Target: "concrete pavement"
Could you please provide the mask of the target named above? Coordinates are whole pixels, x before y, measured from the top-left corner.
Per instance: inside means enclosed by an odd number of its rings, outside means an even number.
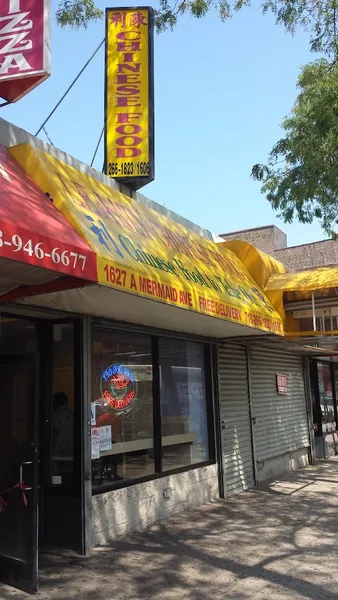
[[[183,513],[146,531],[119,540],[109,546],[95,550],[92,556],[85,558],[69,554],[62,557],[51,554],[42,559],[41,581],[38,600],[286,600],[338,600],[338,459],[333,459],[288,475],[252,491],[238,495],[227,501],[219,501],[190,512]],[[0,585],[0,600],[18,599],[28,600],[31,596]]]

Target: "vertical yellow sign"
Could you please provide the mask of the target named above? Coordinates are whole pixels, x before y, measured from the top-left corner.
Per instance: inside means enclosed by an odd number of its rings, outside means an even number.
[[[106,51],[105,122],[105,171],[107,175],[126,183],[130,187],[137,189],[154,179],[153,85],[153,18],[152,8],[136,8],[106,9]]]

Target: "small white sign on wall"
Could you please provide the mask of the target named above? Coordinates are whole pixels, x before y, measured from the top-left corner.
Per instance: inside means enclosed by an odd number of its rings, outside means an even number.
[[[287,378],[288,377],[284,374],[279,373],[279,374],[276,375],[277,389],[278,393],[284,395],[288,393]]]

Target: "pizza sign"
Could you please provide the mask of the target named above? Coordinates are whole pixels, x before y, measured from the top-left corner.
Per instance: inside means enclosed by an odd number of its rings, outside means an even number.
[[[108,367],[101,375],[101,395],[108,403],[111,408],[117,411],[125,411],[130,409],[137,397],[137,381],[134,374],[131,369],[124,365],[115,364]]]

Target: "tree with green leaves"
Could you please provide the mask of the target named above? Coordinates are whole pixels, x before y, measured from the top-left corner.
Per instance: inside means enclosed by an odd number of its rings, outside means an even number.
[[[303,68],[298,80],[299,93],[290,115],[283,120],[282,127],[286,135],[277,142],[270,152],[267,165],[256,164],[252,170],[252,177],[262,183],[262,190],[274,209],[279,211],[285,222],[292,222],[295,217],[302,223],[311,223],[315,217],[320,220],[325,231],[331,234],[338,219],[338,69],[335,63],[331,63],[326,59],[321,59]]]
[[[221,19],[225,20],[231,16],[231,9],[230,5],[222,0],[214,0],[206,2],[205,0],[177,1],[171,3],[167,0],[160,0],[159,7],[155,12],[155,25],[158,32],[173,28],[177,23],[179,17],[187,13],[197,18],[203,17],[212,8],[217,8]],[[56,15],[57,21],[61,27],[72,27],[76,29],[86,27],[93,21],[103,18],[104,13],[97,5],[94,0],[61,0],[58,7]],[[234,5],[239,5],[244,3],[235,1]],[[115,5],[111,3],[112,8]]]
[[[312,51],[322,53],[325,57],[303,67],[298,80],[299,93],[290,114],[281,122],[284,135],[272,148],[266,165],[258,164],[253,166],[251,176],[262,184],[261,190],[272,206],[286,222],[292,222],[296,218],[302,223],[311,223],[314,218],[318,219],[326,233],[333,235],[338,222],[338,39],[337,35],[338,19],[338,0],[332,0],[324,2],[303,0],[295,1],[286,2],[282,20],[279,13],[279,19],[290,32],[294,34],[298,26],[310,31],[310,47]]]
[[[56,20],[61,27],[71,27],[76,29],[85,28],[92,22],[103,18],[104,14],[102,10],[97,7],[94,0],[60,0],[56,13]]]
[[[311,36],[310,43],[312,51],[331,53],[335,44],[336,11],[338,13],[338,2],[334,0],[262,0],[261,7],[264,14],[270,12],[275,15],[276,23],[284,26],[289,33],[293,34],[300,28],[307,30]],[[177,24],[179,17],[188,14],[196,18],[202,18],[209,12],[213,10],[217,12],[221,20],[226,21],[235,13],[251,4],[250,0],[172,0],[159,0],[159,5],[155,12],[157,29],[161,31],[172,28]],[[100,1],[90,0],[60,0],[56,15],[58,23],[62,26],[68,26],[76,28],[87,27],[92,21],[103,18],[103,12],[98,5]]]

